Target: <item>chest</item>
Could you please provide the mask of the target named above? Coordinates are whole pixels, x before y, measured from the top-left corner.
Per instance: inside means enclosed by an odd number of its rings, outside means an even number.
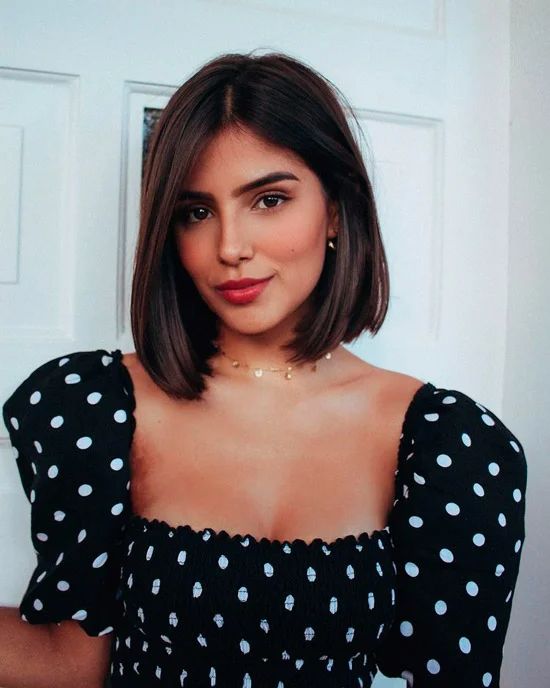
[[[196,529],[207,527],[232,533],[250,533],[260,537],[311,540],[317,536],[329,541],[344,534],[384,528],[394,497],[394,478],[400,429],[379,405],[367,402],[361,395],[351,393],[285,406],[266,399],[236,405],[220,404],[168,403],[153,397],[143,397],[136,407],[136,430],[131,450],[131,495],[134,512],[146,517],[164,520],[172,525],[187,524]]]

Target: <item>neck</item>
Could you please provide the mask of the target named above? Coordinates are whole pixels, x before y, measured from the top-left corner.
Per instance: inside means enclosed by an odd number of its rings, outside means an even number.
[[[311,361],[296,363],[289,361],[293,354],[291,350],[282,348],[283,342],[262,341],[262,337],[221,333],[217,340],[218,352],[211,361],[215,374],[219,376],[250,380],[254,383],[254,378],[262,378],[263,385],[284,383],[288,384],[293,379],[304,381],[312,376],[317,378],[325,372],[324,368],[331,363],[323,357],[315,361]],[[330,352],[329,359],[333,356]]]

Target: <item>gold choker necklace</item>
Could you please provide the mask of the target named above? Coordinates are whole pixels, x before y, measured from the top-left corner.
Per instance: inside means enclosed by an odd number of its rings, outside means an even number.
[[[247,364],[232,358],[217,344],[215,344],[216,348],[220,351],[220,353],[231,361],[234,368],[238,368],[241,367],[251,369],[254,376],[258,378],[262,377],[265,372],[279,372],[284,373],[284,377],[288,380],[292,379],[292,372],[294,368],[291,364],[285,368],[276,368],[272,367],[268,368],[252,367]],[[332,352],[327,352],[323,357],[329,361],[332,357]],[[312,372],[317,370],[317,362],[312,364],[311,368]]]

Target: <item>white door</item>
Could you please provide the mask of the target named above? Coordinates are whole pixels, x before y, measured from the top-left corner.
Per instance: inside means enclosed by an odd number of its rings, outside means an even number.
[[[161,108],[175,88],[205,61],[222,52],[283,50],[303,60],[332,80],[345,94],[359,116],[371,150],[364,152],[374,180],[392,279],[391,306],[386,322],[377,338],[365,337],[350,348],[374,364],[406,372],[438,385],[462,389],[500,413],[503,378],[507,274],[509,3],[472,0],[245,0],[28,0],[12,2],[0,1],[0,343],[2,401],[21,378],[46,359],[74,350],[98,348],[133,350],[128,311],[131,260],[136,233],[143,122],[150,109]],[[0,544],[14,566],[0,575],[1,604],[17,604],[35,560],[28,534],[28,509],[2,427]]]

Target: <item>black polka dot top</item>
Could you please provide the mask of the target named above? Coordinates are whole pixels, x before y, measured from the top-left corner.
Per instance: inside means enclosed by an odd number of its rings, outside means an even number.
[[[212,685],[221,688],[345,688],[370,686],[378,669],[387,676],[406,679],[407,686],[453,688],[499,687],[503,648],[523,546],[527,466],[522,444],[493,412],[460,391],[438,388],[427,381],[415,394],[404,417],[395,480],[395,500],[386,529],[343,536],[331,542],[278,541],[205,528],[198,531],[185,524],[176,527],[131,512],[129,451],[135,427],[133,382],[122,360],[121,350],[76,351],[43,363],[30,373],[2,406],[23,487],[31,508],[31,536],[38,561],[18,610],[23,619],[32,624],[75,619],[89,636],[113,634],[108,684],[114,688],[201,688]]]

